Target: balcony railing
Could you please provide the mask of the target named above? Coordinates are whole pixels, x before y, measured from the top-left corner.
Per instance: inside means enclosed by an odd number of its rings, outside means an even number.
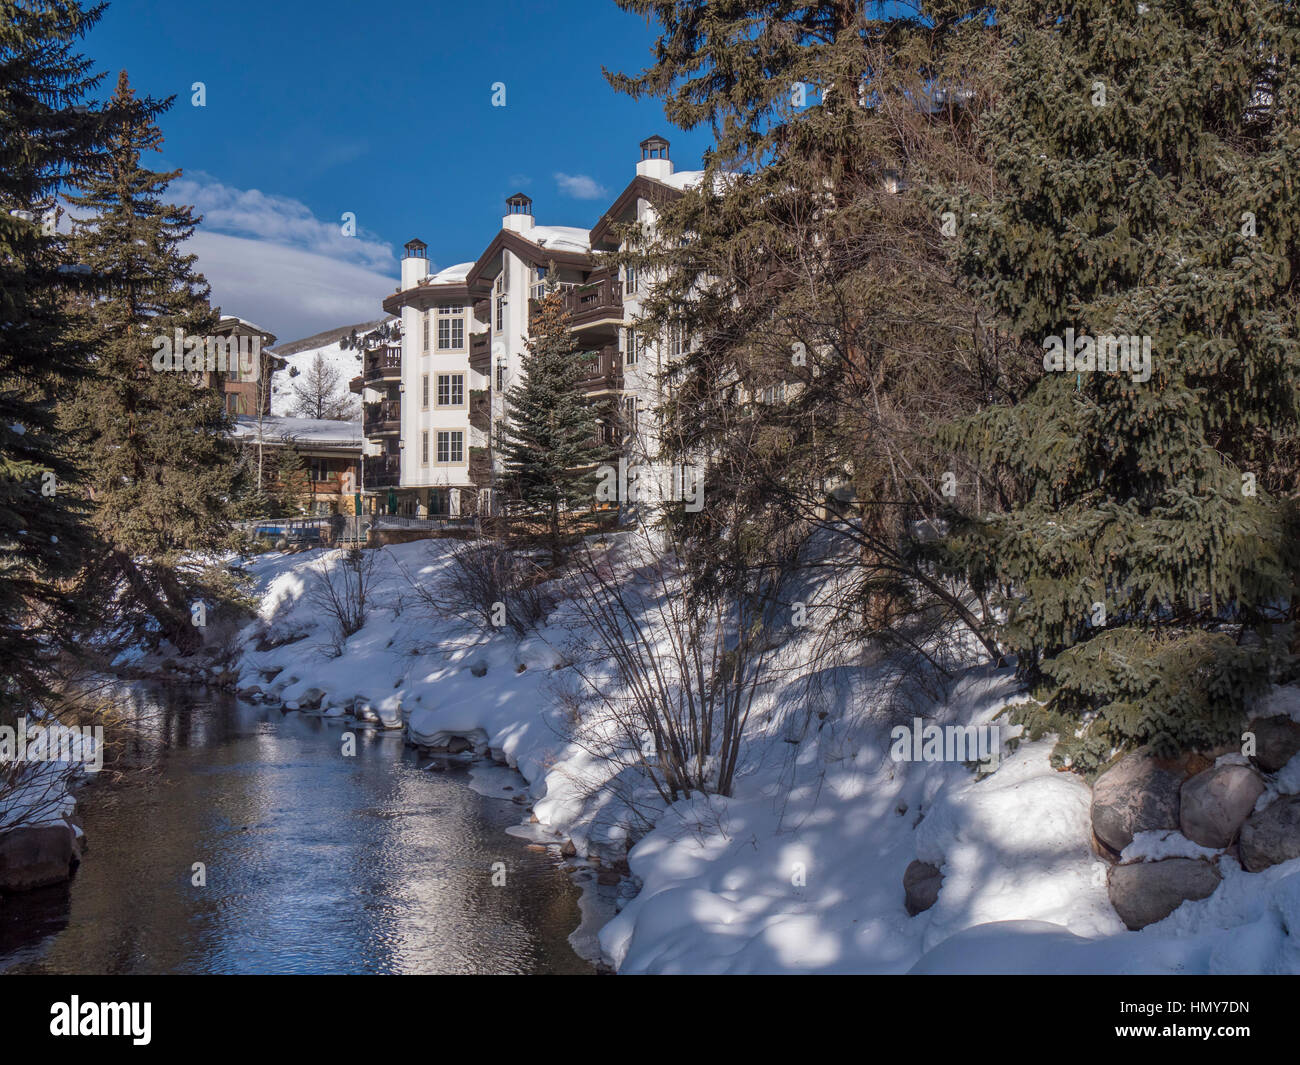
[[[382,400],[382,401],[364,404],[363,431],[366,436],[370,436],[400,431],[400,419],[401,415],[400,400]]]
[[[597,391],[605,389],[617,389],[622,387],[622,354],[617,344],[612,344],[601,347],[594,356],[589,356],[583,361],[584,375],[579,384],[585,391]]]
[[[382,348],[366,353],[364,363],[364,378],[367,383],[384,380],[401,380],[401,345],[388,345]]]
[[[366,456],[363,461],[364,488],[371,489],[399,486],[400,482],[400,459],[398,455]]]
[[[595,272],[586,283],[576,286],[565,294],[565,310],[570,314],[570,325],[579,327],[599,319],[613,317],[621,320],[623,311],[622,297],[623,283],[610,273]]]

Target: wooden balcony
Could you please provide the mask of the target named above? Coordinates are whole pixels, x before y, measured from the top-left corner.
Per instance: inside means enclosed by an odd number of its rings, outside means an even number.
[[[594,356],[588,355],[583,364],[585,373],[579,384],[586,393],[617,390],[623,387],[622,353],[616,343],[604,345]]]
[[[363,404],[363,432],[368,437],[396,434],[400,432],[401,405],[399,400],[382,400],[382,401]]]
[[[592,273],[587,282],[575,286],[566,293],[564,299],[565,309],[570,317],[570,327],[575,331],[601,324],[622,322],[623,316],[623,283],[608,270],[599,270]]]
[[[390,344],[383,347],[367,352],[364,359],[364,379],[366,384],[388,381],[401,381],[401,344]]]
[[[363,461],[364,486],[366,490],[398,486],[400,482],[400,459],[398,455],[366,456]]]
[[[490,333],[486,330],[469,334],[469,342],[468,357],[471,367],[478,372],[487,373],[489,368],[490,358]]]
[[[360,374],[350,380],[348,386],[350,392],[360,395],[363,391],[364,387],[364,382],[363,375]]]
[[[472,428],[485,432],[490,431],[491,419],[490,392],[486,389],[469,391],[469,422]]]

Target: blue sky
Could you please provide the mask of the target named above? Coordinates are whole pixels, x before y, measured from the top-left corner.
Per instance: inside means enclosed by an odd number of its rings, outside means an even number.
[[[657,131],[670,139],[677,168],[697,169],[709,131],[686,133],[668,126],[659,100],[633,101],[608,87],[600,68],[631,71],[647,65],[656,34],[638,17],[622,12],[612,0],[372,3],[282,0],[113,0],[83,49],[107,75],[103,92],[110,93],[119,70],[126,68],[138,93],[177,97],[161,124],[167,142],[152,166],[184,169],[173,198],[196,205],[206,219],[192,245],[223,309],[260,323],[286,341],[337,325],[381,317],[380,299],[395,288],[401,245],[416,234],[427,242],[436,267],[475,258],[498,228],[506,196],[521,189],[532,196],[539,223],[590,227],[633,175],[639,140]],[[346,239],[340,232],[344,212],[356,213],[357,235]],[[506,83],[506,107],[491,106],[494,82]],[[206,107],[193,107],[191,85],[205,85]]]

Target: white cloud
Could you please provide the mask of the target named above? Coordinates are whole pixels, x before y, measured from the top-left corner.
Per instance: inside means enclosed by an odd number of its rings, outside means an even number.
[[[397,259],[388,244],[366,235],[363,217],[357,219],[357,235],[349,237],[342,233],[343,220],[325,221],[316,218],[309,207],[298,200],[253,189],[238,189],[210,179],[199,171],[188,177],[177,178],[169,187],[169,198],[179,202],[190,203],[203,218],[201,230],[240,236],[311,251],[352,262],[374,270],[397,270]]]
[[[367,233],[359,217],[356,237],[343,236],[342,223],[318,219],[307,205],[293,198],[228,186],[198,171],[171,183],[167,197],[174,202],[191,203],[203,220],[187,245],[212,288],[212,302],[226,313],[246,318],[272,331],[284,343],[334,327],[383,317],[382,299],[395,289],[400,266],[391,246]]]
[[[557,185],[562,192],[576,199],[598,199],[608,195],[607,190],[594,179],[586,175],[568,175],[557,171],[554,175]]]
[[[200,227],[189,241],[186,249],[198,256],[198,267],[212,286],[211,301],[225,312],[250,320],[275,333],[280,342],[295,340],[341,325],[383,318],[382,300],[396,289],[398,275],[381,273],[341,258],[272,242],[212,232]]]

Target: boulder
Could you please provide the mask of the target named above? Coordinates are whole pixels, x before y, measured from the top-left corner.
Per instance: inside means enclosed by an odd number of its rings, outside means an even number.
[[[1251,760],[1264,772],[1277,772],[1295,755],[1300,752],[1300,726],[1284,714],[1271,717],[1255,719],[1247,726],[1247,730],[1255,735],[1256,750]]]
[[[320,707],[327,694],[323,689],[313,687],[308,689],[300,695],[296,701],[300,709],[307,710],[315,710]]]
[[[903,881],[905,896],[905,907],[909,915],[914,916],[932,907],[938,899],[944,875],[935,865],[914,859],[905,870]]]
[[[1256,771],[1246,765],[1228,764],[1213,768],[1189,778],[1181,788],[1180,825],[1183,835],[1202,846],[1224,849],[1232,844],[1264,789],[1264,782]]]
[[[1216,890],[1221,878],[1217,869],[1209,863],[1198,859],[1173,858],[1159,861],[1115,866],[1109,870],[1108,887],[1110,901],[1128,929],[1135,931],[1165,918],[1185,901],[1206,898]]]
[[[1091,814],[1094,833],[1101,842],[1118,853],[1128,846],[1136,832],[1179,828],[1179,792],[1183,779],[1182,772],[1157,759],[1145,748],[1126,756],[1098,777],[1093,788]]]
[[[1271,866],[1300,856],[1300,794],[1280,798],[1251,816],[1240,831],[1239,851],[1243,867],[1252,872],[1258,872]]]
[[[21,827],[9,830],[0,836],[0,892],[20,892],[63,882],[69,878],[79,856],[74,829],[65,823]]]
[[[446,743],[446,751],[451,754],[456,754],[471,750],[474,746],[469,740],[462,736],[451,736]]]

